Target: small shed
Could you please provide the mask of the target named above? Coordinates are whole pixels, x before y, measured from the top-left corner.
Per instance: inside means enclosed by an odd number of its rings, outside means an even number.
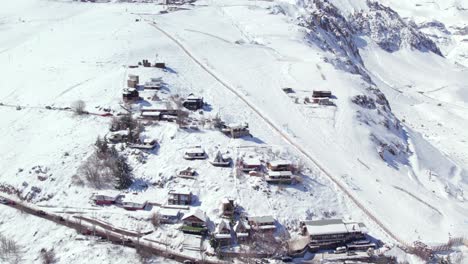
[[[166,68],[166,66],[164,62],[156,62],[154,65],[154,67],[164,69]]]
[[[190,167],[188,167],[178,172],[178,177],[192,179],[194,179],[197,173],[196,170]]]
[[[331,98],[332,96],[332,95],[331,91],[325,90],[313,90],[313,92],[312,97],[315,98]]]
[[[136,88],[139,83],[139,77],[138,75],[130,74],[129,74],[127,82],[127,86],[131,88]]]
[[[195,111],[203,108],[204,102],[202,97],[198,97],[193,94],[189,94],[187,98],[183,101],[182,105],[186,108],[190,110]]]
[[[227,197],[222,199],[220,209],[223,218],[224,217],[230,218],[234,215],[235,209],[234,199],[230,197]]]

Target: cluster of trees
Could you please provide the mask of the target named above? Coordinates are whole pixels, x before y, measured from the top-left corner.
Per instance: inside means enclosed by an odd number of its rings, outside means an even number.
[[[144,128],[130,113],[112,119],[111,125],[110,127],[110,131],[115,131],[128,130],[128,139],[127,137],[128,142],[134,142],[138,139],[140,134],[144,129]]]
[[[80,169],[81,173],[90,185],[96,188],[114,187],[117,189],[126,189],[133,183],[132,176],[132,168],[128,163],[127,158],[116,150],[114,146],[109,146],[106,141],[98,137],[95,144],[95,151],[83,164]]]

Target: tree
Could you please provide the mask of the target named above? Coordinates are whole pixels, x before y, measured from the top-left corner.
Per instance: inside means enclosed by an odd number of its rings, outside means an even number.
[[[42,263],[45,264],[52,264],[57,262],[56,256],[55,255],[55,251],[54,253],[53,249],[49,250],[47,250],[44,248],[42,249],[41,250],[41,255]]]
[[[122,156],[123,155],[118,155],[115,159],[115,164],[112,169],[113,169],[113,174],[116,179],[116,184],[115,188],[118,189],[122,190],[123,189],[127,189],[133,182],[131,176],[131,168],[127,161],[126,157]]]
[[[72,108],[75,113],[79,115],[85,114],[86,113],[85,108],[86,106],[84,101],[82,100],[77,100],[72,103]]]
[[[96,151],[98,157],[102,159],[108,156],[109,152],[109,147],[106,140],[100,139],[102,138],[98,136],[98,137],[95,143]]]
[[[161,216],[159,212],[154,212],[151,216],[151,222],[155,228],[158,228],[160,226],[161,222]]]

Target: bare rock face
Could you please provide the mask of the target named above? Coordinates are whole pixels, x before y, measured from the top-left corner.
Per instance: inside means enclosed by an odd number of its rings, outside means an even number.
[[[425,52],[432,52],[441,56],[443,55],[438,47],[430,38],[420,31],[417,25],[411,22],[406,22],[401,18],[399,14],[392,9],[377,2],[367,1],[369,7],[369,11],[361,11],[354,14],[351,18],[351,23],[353,28],[357,34],[368,36],[374,41],[383,49],[389,52],[393,52],[397,51],[402,47],[406,45],[414,49]],[[433,26],[444,27],[444,26],[439,24]]]
[[[326,0],[313,0],[305,4],[305,8],[310,11],[310,15],[301,18],[300,24],[305,27],[311,30],[308,39],[312,45],[316,45],[322,49],[335,55],[327,61],[331,63],[336,67],[351,73],[361,75],[367,82],[371,83],[372,81],[368,75],[364,67],[355,38],[355,32],[352,26],[342,14],[338,8]]]

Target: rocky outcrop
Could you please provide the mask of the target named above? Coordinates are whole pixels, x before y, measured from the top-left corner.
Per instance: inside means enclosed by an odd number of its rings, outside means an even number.
[[[394,52],[405,46],[409,46],[410,48],[425,52],[432,52],[438,55],[443,56],[437,45],[430,38],[420,31],[417,25],[412,22],[406,22],[401,18],[399,14],[392,9],[377,2],[368,1],[369,10],[356,12],[351,18],[350,22],[356,34],[367,36],[380,46],[383,49],[389,52]],[[439,24],[436,26],[444,26]]]

